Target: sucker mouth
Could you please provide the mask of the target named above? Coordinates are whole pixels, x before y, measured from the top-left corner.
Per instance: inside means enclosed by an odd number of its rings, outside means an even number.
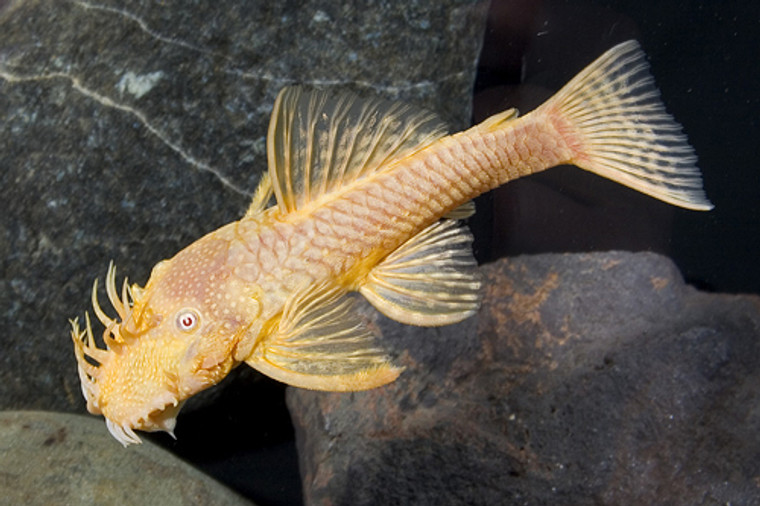
[[[149,412],[148,416],[141,416],[122,425],[106,417],[106,423],[109,431],[115,439],[125,447],[131,444],[141,444],[142,440],[134,431],[134,429],[146,431],[150,432],[161,431],[168,433],[172,438],[177,439],[173,432],[176,425],[176,418],[184,403],[184,401],[173,400],[164,404],[162,408],[155,409]]]

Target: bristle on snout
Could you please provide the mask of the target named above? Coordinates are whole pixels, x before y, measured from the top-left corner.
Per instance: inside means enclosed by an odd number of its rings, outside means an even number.
[[[85,328],[80,330],[78,318],[69,321],[72,327],[71,336],[74,344],[74,348],[81,388],[83,396],[87,403],[88,411],[94,414],[100,414],[100,409],[97,402],[98,394],[97,380],[98,378],[99,367],[107,361],[109,357],[109,351],[99,348],[95,345],[90,321],[89,314],[85,313]],[[98,366],[87,360],[88,356],[92,360],[97,362]]]
[[[70,320],[71,328],[71,336],[74,343],[75,353],[83,394],[88,403],[88,409],[92,411],[97,410],[97,384],[100,367],[107,363],[113,352],[119,353],[121,347],[134,337],[129,332],[125,332],[123,323],[130,320],[132,316],[134,303],[134,292],[129,286],[126,277],[123,283],[121,293],[116,292],[116,269],[112,261],[109,265],[105,281],[106,292],[110,303],[119,317],[111,319],[101,307],[97,296],[98,280],[94,280],[91,299],[93,310],[97,318],[105,327],[101,337],[106,348],[100,348],[95,341],[89,313],[85,313],[85,327],[80,329],[78,317]]]
[[[116,287],[116,269],[114,263],[110,262],[105,281],[106,292],[109,300],[112,306],[117,313],[119,321],[112,319],[102,310],[97,297],[97,292],[98,278],[93,282],[93,286],[91,299],[94,312],[106,329],[117,327],[130,319],[132,315],[132,308],[134,304],[134,294],[128,283],[128,279],[125,277],[122,286],[121,294],[118,293]],[[119,332],[118,336],[125,337],[123,332]],[[116,333],[115,336],[116,342],[124,342],[116,338]],[[106,337],[104,333],[104,342]]]

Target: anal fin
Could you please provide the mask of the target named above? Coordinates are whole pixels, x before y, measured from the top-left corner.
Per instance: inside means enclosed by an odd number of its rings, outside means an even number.
[[[465,226],[453,220],[442,220],[428,227],[405,243],[371,271],[359,291],[374,307],[387,316],[402,323],[424,326],[434,326],[450,324],[463,320],[476,312],[480,304],[480,283],[476,263],[471,250],[472,237]]]
[[[245,360],[248,365],[273,378],[293,386],[315,390],[338,391],[355,391],[371,389],[394,381],[402,370],[392,364],[389,356],[374,344],[374,336],[352,309],[353,302],[340,288],[322,283],[307,287],[295,293],[287,303],[273,330],[253,351],[250,357]]]

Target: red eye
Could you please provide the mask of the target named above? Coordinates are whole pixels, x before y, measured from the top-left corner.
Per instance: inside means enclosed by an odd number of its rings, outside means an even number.
[[[178,313],[176,320],[176,324],[178,329],[182,331],[188,332],[194,330],[197,326],[199,322],[199,318],[198,314],[194,310],[188,309],[184,309]]]

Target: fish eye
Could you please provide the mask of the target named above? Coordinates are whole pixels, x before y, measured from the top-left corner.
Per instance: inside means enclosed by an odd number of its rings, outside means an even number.
[[[189,332],[193,330],[198,326],[200,318],[198,314],[195,310],[191,309],[183,309],[177,314],[176,321],[176,325],[178,329],[184,332]]]

